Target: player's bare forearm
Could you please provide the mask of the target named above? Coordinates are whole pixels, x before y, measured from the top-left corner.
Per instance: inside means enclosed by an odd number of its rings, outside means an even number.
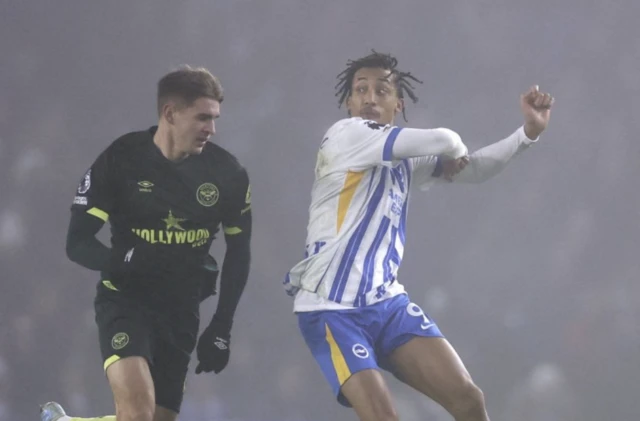
[[[231,236],[227,238],[227,248],[222,267],[220,286],[220,292],[217,309],[215,316],[216,319],[231,322],[235,313],[237,306],[244,291],[249,275],[251,255],[250,242],[250,236],[247,232],[236,236]]]
[[[104,225],[103,221],[93,216],[83,212],[72,212],[67,235],[66,244],[66,254],[70,260],[88,269],[98,271],[107,271],[110,258],[110,249],[97,239],[96,235]]]

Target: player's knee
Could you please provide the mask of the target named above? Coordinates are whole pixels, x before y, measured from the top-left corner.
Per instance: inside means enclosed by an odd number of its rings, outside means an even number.
[[[485,406],[484,395],[481,389],[471,381],[468,381],[459,386],[451,398],[450,412],[456,417],[481,413],[485,411]]]
[[[373,404],[373,412],[374,418],[370,421],[398,421],[399,417],[393,405],[383,404],[377,403],[379,404]]]

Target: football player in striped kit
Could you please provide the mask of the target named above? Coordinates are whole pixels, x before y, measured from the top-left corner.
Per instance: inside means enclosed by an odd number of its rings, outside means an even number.
[[[341,404],[353,407],[362,421],[398,420],[398,416],[380,369],[389,370],[399,379],[439,403],[458,421],[488,421],[482,390],[476,385],[454,349],[444,337],[436,324],[408,295],[396,276],[403,257],[410,190],[415,187],[425,190],[437,182],[481,182],[500,172],[514,157],[534,144],[548,124],[553,98],[535,86],[521,96],[520,104],[525,123],[507,137],[470,154],[457,133],[445,128],[426,129],[404,128],[393,125],[396,115],[404,112],[405,99],[417,100],[411,82],[420,82],[408,72],[399,71],[395,57],[375,52],[347,63],[347,69],[340,74],[337,95],[348,111],[350,117],[339,121],[328,129],[320,145],[312,190],[305,258],[288,271],[284,284],[288,293],[295,297],[294,308],[303,337]]]

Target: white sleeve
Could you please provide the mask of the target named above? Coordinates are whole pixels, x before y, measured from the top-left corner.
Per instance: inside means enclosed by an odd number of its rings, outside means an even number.
[[[399,133],[393,147],[393,156],[397,159],[420,157],[432,155],[444,155],[456,159],[467,155],[468,151],[458,134],[452,130],[444,128],[426,129],[405,128]]]
[[[457,182],[472,183],[478,183],[483,182],[496,175],[502,171],[514,157],[537,141],[538,139],[529,139],[526,135],[523,127],[521,127],[508,137],[478,150],[473,153],[469,156],[469,163],[460,173],[453,177],[453,181]]]
[[[361,171],[373,166],[382,165],[390,165],[393,159],[392,152],[393,145],[400,130],[399,128],[380,124],[359,118],[349,118],[337,122],[328,130],[321,144],[316,171],[322,173],[337,171]]]
[[[478,150],[469,156],[469,163],[460,173],[453,177],[453,181],[460,183],[480,183],[485,181],[501,172],[514,157],[537,141],[538,139],[528,139],[522,126],[512,134],[506,138]],[[411,184],[425,191],[435,183],[440,182],[447,182],[442,176],[442,167],[443,159],[449,159],[441,156],[425,156],[413,158],[409,160],[413,180]]]
[[[398,127],[380,124],[359,118],[352,118],[339,121],[328,130],[321,145],[316,168],[317,176],[334,171],[361,171],[373,166],[384,165],[392,165],[393,161],[417,156],[442,154],[457,157],[465,155],[467,151],[458,134],[448,129],[432,129],[428,130],[414,129],[403,129]]]

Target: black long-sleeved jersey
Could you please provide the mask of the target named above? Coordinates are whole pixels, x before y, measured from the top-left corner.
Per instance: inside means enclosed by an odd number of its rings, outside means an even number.
[[[196,296],[200,280],[194,273],[198,262],[204,262],[215,235],[222,226],[228,247],[222,270],[221,291],[218,309],[219,316],[231,319],[248,275],[251,223],[250,185],[247,173],[234,156],[218,145],[207,143],[200,155],[192,155],[177,163],[167,160],[152,140],[157,127],[145,131],[129,133],[114,141],[97,159],[80,182],[71,208],[72,213],[67,242],[67,253],[71,259],[86,267],[103,272],[103,278],[108,278],[115,288],[142,296],[153,295],[185,302]],[[130,279],[120,279],[112,272],[114,260],[126,258],[127,251],[143,243],[147,251],[142,271]],[[111,223],[111,250],[99,242],[94,236],[107,220]]]

